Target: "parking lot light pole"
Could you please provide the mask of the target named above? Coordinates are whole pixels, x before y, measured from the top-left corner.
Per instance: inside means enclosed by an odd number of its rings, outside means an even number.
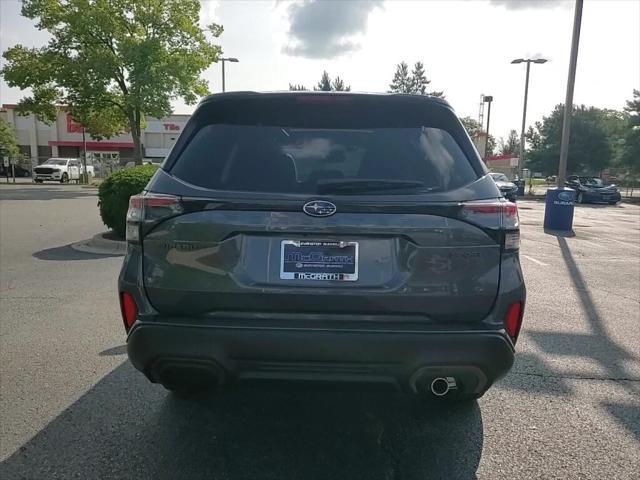
[[[485,164],[488,156],[489,136],[490,119],[491,111],[491,104],[493,100],[493,96],[483,96],[483,101],[488,104],[487,122],[486,129],[486,137],[484,157]]]
[[[223,62],[222,63],[222,92],[226,92],[225,77],[225,62],[227,62],[238,63],[240,61],[238,59],[233,57],[228,57],[230,58],[219,58],[219,61]]]
[[[525,135],[526,117],[530,69],[531,63],[543,64],[548,60],[543,58],[529,59],[518,58],[511,61],[511,64],[515,64],[526,63],[526,71],[525,84],[524,101],[522,121],[519,152],[518,167],[518,177],[521,181],[524,165]]]

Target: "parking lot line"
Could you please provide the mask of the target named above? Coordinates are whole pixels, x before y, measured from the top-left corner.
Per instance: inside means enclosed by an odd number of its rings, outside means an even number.
[[[548,266],[548,264],[531,257],[527,255],[525,255],[521,253],[521,257],[525,258],[539,265],[544,266]]]

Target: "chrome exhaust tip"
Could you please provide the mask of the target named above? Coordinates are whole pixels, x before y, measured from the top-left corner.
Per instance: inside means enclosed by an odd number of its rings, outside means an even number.
[[[457,390],[457,383],[454,377],[438,377],[433,379],[430,385],[430,390],[433,395],[440,397],[447,395],[451,390]]]

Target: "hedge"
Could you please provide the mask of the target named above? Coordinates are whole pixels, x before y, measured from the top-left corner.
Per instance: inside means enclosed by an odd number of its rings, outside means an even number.
[[[139,193],[143,190],[157,169],[158,167],[154,165],[144,165],[121,170],[110,175],[100,184],[98,193],[99,199],[98,205],[103,223],[114,231],[119,237],[124,237],[126,229],[126,216],[130,197]]]

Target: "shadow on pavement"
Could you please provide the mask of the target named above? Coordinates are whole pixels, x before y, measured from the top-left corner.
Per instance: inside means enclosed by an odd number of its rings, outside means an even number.
[[[614,418],[625,428],[634,435],[637,441],[640,442],[640,408],[638,405],[606,403],[602,405],[611,415]]]
[[[99,353],[99,356],[114,356],[123,355],[127,353],[127,346],[126,344],[107,349]]]
[[[114,257],[122,257],[122,254],[100,254],[81,252],[73,249],[70,244],[63,246],[50,248],[33,253],[33,257],[34,257],[40,260],[55,261],[93,260]]]
[[[0,200],[38,200],[45,201],[49,200],[70,199],[95,196],[97,195],[97,189],[84,189],[80,187],[73,188],[69,188],[61,185],[48,187],[49,186],[23,185],[21,188],[15,187],[0,188]]]
[[[178,400],[160,387],[148,384],[127,362],[109,374],[0,465],[0,478],[50,478],[223,479],[383,479],[474,478],[482,454],[483,428],[481,413],[477,402],[448,407],[419,404],[411,398],[379,393],[269,389],[242,387],[195,400]]]

